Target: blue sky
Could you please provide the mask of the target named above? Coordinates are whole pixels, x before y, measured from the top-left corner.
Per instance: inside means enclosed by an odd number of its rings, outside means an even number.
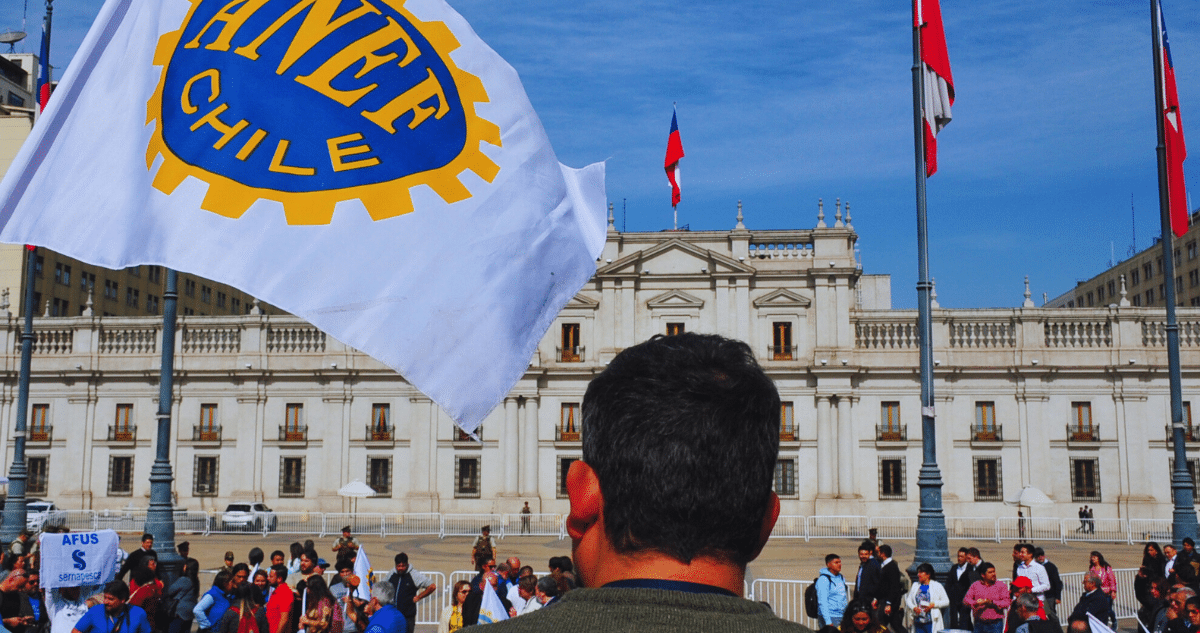
[[[575,167],[607,159],[607,193],[616,208],[618,229],[649,231],[671,228],[670,193],[662,167],[673,102],[677,102],[685,152],[680,223],[695,229],[731,229],[740,199],[749,229],[813,227],[819,197],[831,217],[835,197],[851,203],[866,272],[891,274],[894,307],[915,307],[916,252],[911,93],[911,11],[904,1],[856,0],[828,3],[765,0],[665,2],[451,0],[484,40],[517,69],[562,162]],[[953,122],[939,135],[939,173],[928,181],[931,269],[943,307],[1004,307],[1020,305],[1025,274],[1036,297],[1057,295],[1106,268],[1113,253],[1122,260],[1132,244],[1131,199],[1136,209],[1137,248],[1146,248],[1159,233],[1149,1],[1058,2],[941,0],[957,93]],[[1200,0],[1163,0],[1178,79],[1185,134],[1192,138],[1192,156],[1200,156]],[[61,75],[99,8],[99,0],[57,0],[51,58]],[[16,52],[35,52],[43,3],[29,0],[27,29],[31,34]],[[0,30],[21,28],[25,1],[7,0],[0,8]],[[1193,208],[1200,207],[1200,158],[1190,158],[1185,167]]]

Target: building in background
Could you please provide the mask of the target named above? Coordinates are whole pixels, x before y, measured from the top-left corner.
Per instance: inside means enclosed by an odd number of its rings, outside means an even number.
[[[365,481],[380,494],[357,502],[358,512],[514,513],[526,500],[539,513],[566,513],[565,472],[581,455],[583,393],[588,383],[618,351],[655,335],[706,331],[745,340],[778,386],[782,399],[775,485],[786,515],[913,517],[919,508],[917,478],[922,459],[916,310],[892,310],[890,277],[863,273],[855,255],[856,233],[839,206],[834,221],[806,230],[748,230],[739,215],[736,228],[726,231],[620,233],[612,225],[594,277],[560,313],[509,396],[484,420],[479,443],[461,434],[444,412],[392,370],[287,315],[183,316],[178,325],[171,454],[179,507],[218,511],[234,500],[259,500],[280,512],[346,512],[350,506],[336,491],[355,478]],[[1169,407],[1163,310],[1118,301],[1110,307],[1036,308],[1027,290],[1022,308],[933,310],[938,459],[945,483],[943,502],[952,533],[971,521],[954,517],[1015,517],[1015,509],[1002,503],[1030,485],[1047,493],[1057,505],[1038,510],[1039,517],[1073,518],[1085,503],[1102,519],[1171,517]],[[98,311],[91,316],[38,318],[30,399],[29,494],[55,500],[61,508],[106,510],[147,506],[157,403],[161,320],[153,317],[105,317]],[[0,444],[11,452],[19,357],[17,316],[0,311]],[[1200,387],[1200,309],[1179,311],[1185,401]],[[1200,456],[1188,406],[1189,467]]]
[[[1157,237],[1152,245],[1090,279],[1078,282],[1075,288],[1045,303],[1045,307],[1064,308],[1102,307],[1120,303],[1123,292],[1132,306],[1165,307],[1165,276],[1161,241]],[[1191,215],[1189,228],[1183,236],[1174,240],[1173,248],[1176,300],[1178,306],[1200,307],[1200,222],[1200,208]]]

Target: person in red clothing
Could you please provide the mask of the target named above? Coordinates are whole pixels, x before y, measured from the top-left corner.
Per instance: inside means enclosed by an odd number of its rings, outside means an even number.
[[[289,633],[290,614],[294,597],[293,593],[285,581],[288,574],[286,566],[282,565],[274,565],[269,569],[268,578],[271,595],[266,606],[266,612],[269,629],[266,633]]]

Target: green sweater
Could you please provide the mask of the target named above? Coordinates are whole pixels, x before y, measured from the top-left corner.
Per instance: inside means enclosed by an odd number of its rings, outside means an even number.
[[[507,621],[487,625],[486,633],[539,632],[601,633],[635,631],[657,632],[676,631],[699,633],[709,631],[723,633],[754,633],[780,631],[812,633],[807,627],[777,618],[769,608],[760,603],[719,594],[697,593],[636,588],[599,588],[595,589],[577,589],[569,592],[552,605]]]

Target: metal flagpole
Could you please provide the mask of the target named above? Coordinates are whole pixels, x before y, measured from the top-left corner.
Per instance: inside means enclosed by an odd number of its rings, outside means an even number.
[[[908,569],[910,576],[915,577],[917,567],[923,563],[931,563],[940,578],[951,566],[948,550],[948,537],[942,505],[942,481],[936,458],[934,389],[931,311],[931,283],[929,274],[926,201],[926,170],[924,146],[923,85],[924,76],[921,55],[921,30],[919,25],[913,24],[913,102],[915,146],[918,261],[919,277],[917,285],[918,301],[918,328],[920,347],[920,370],[923,460],[918,479],[920,502],[916,534],[916,549],[913,565]],[[917,15],[918,3],[923,0],[913,0],[913,16]]]
[[[1171,484],[1174,507],[1172,524],[1173,542],[1178,546],[1184,537],[1197,538],[1197,520],[1193,500],[1194,485],[1188,472],[1182,400],[1178,326],[1176,318],[1176,297],[1169,189],[1166,158],[1164,113],[1165,107],[1160,29],[1159,0],[1151,0],[1151,9],[1156,102],[1157,151],[1163,271],[1165,278],[1166,325],[1169,383],[1174,461]]]
[[[171,414],[173,398],[173,363],[175,343],[177,300],[177,272],[168,268],[164,301],[160,379],[157,438],[157,454],[150,473],[151,491],[150,504],[145,523],[145,531],[154,536],[155,549],[158,553],[159,572],[166,586],[178,577],[183,560],[176,550],[175,537],[174,507],[171,489],[173,478],[169,457]]]
[[[36,247],[26,246],[25,295],[23,305],[24,316],[21,340],[21,361],[19,378],[18,397],[14,434],[14,453],[9,472],[8,494],[4,504],[3,522],[0,526],[0,542],[10,543],[17,538],[21,530],[26,529],[27,513],[26,498],[27,468],[25,456],[29,388],[33,339],[32,320],[36,307],[34,303],[34,286],[36,262]]]

